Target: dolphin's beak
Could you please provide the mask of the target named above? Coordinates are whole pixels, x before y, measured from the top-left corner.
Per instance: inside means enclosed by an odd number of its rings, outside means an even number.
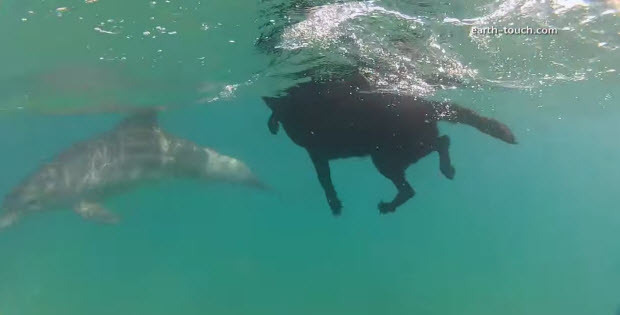
[[[270,190],[270,187],[263,182],[259,179],[257,177],[253,176],[248,182],[248,185],[255,188],[262,190]]]

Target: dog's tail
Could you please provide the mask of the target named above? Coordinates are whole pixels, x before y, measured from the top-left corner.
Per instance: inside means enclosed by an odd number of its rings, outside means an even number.
[[[517,142],[515,137],[509,128],[504,124],[494,119],[483,116],[472,110],[452,103],[443,102],[439,103],[434,101],[433,106],[435,118],[439,121],[447,121],[453,123],[460,123],[469,125],[481,131],[482,132],[511,144],[516,144]]]

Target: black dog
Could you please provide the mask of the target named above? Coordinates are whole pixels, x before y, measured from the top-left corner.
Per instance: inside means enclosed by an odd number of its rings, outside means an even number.
[[[288,89],[286,96],[276,98],[264,97],[263,99],[273,112],[267,124],[272,134],[277,134],[280,122],[288,135],[296,144],[307,150],[314,165],[319,179],[334,215],[340,214],[342,206],[331,181],[329,160],[349,157],[370,155],[374,164],[380,173],[392,181],[398,190],[396,197],[390,203],[380,202],[378,207],[381,213],[394,212],[396,208],[414,196],[414,191],[405,178],[405,170],[411,164],[434,151],[438,152],[441,172],[450,180],[455,176],[455,170],[451,164],[449,152],[449,136],[439,136],[437,121],[445,121],[470,125],[485,133],[509,143],[516,144],[515,138],[508,127],[493,119],[483,117],[473,111],[454,104],[429,101],[411,96],[402,96],[394,94],[369,92],[370,87],[364,78],[358,75],[348,80],[303,83]]]

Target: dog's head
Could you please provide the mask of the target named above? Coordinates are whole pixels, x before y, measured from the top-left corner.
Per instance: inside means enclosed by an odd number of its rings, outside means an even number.
[[[272,97],[264,96],[262,98],[265,103],[271,110],[275,112],[279,110],[281,107],[281,99],[277,97]]]

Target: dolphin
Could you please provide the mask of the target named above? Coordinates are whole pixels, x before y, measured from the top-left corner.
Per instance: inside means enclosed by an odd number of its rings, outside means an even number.
[[[100,202],[110,195],[146,182],[172,177],[193,178],[209,181],[223,181],[261,188],[265,187],[245,163],[235,158],[221,154],[210,148],[200,146],[188,140],[176,137],[161,130],[157,122],[157,112],[148,110],[133,114],[123,120],[112,130],[92,139],[74,145],[40,168],[10,192],[5,198],[0,209],[0,230],[12,225],[25,215],[50,209],[72,207],[74,211],[86,219],[104,223],[115,223],[119,221],[119,217],[105,208]]]

